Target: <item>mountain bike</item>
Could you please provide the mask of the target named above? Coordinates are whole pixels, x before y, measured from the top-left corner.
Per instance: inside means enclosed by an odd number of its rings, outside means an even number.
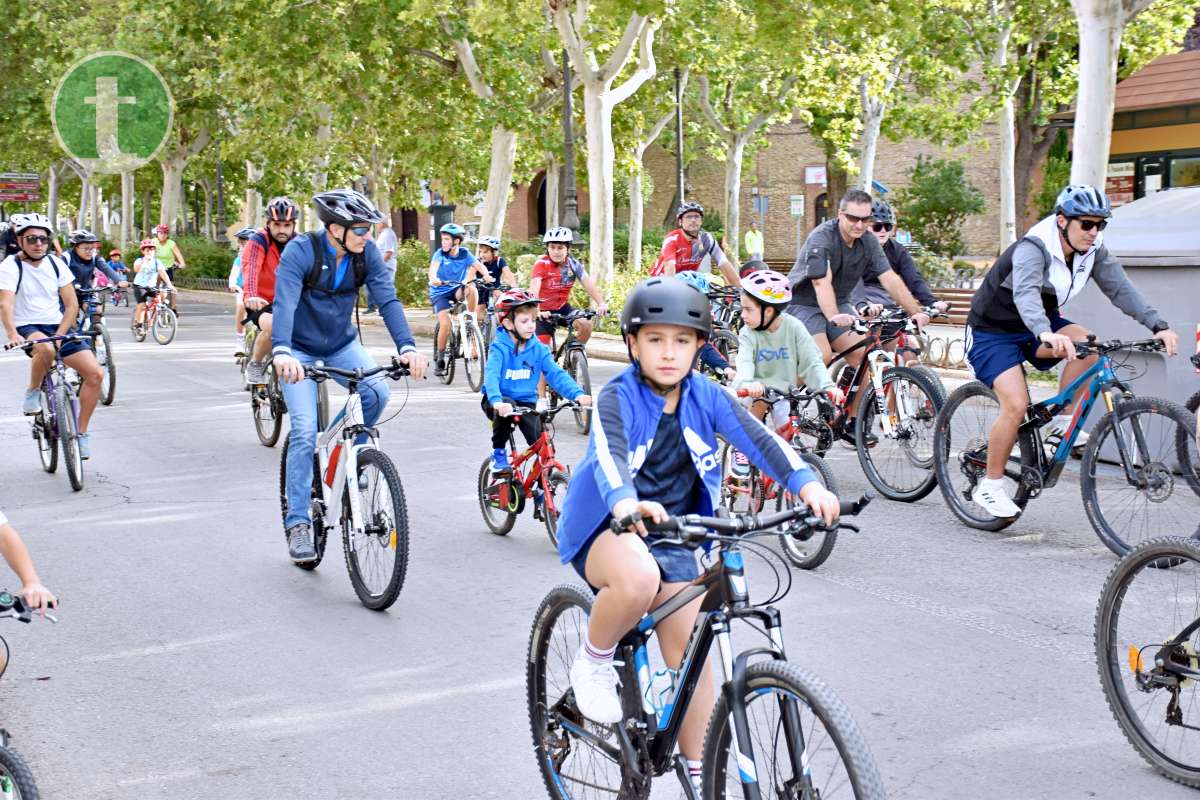
[[[491,456],[487,457],[481,466],[478,479],[479,503],[485,523],[491,532],[498,535],[506,535],[514,526],[516,518],[524,509],[527,501],[532,500],[534,518],[543,522],[552,544],[557,549],[557,526],[571,471],[555,457],[552,420],[561,411],[574,409],[577,404],[573,403],[542,411],[526,406],[513,406],[512,418],[535,413],[541,420],[543,429],[539,438],[522,452],[516,452],[515,437],[510,437],[509,448],[511,469],[495,473],[491,470]]]
[[[584,343],[579,341],[574,323],[578,320],[592,320],[599,314],[595,311],[588,309],[576,309],[565,315],[554,313],[549,314],[546,320],[554,325],[556,330],[551,336],[550,348],[556,361],[580,387],[584,394],[591,395],[591,386],[588,362]],[[585,436],[590,431],[591,417],[591,407],[582,407],[575,404],[574,409],[574,419],[577,430]],[[548,402],[551,408],[568,401],[556,393],[551,385],[547,384]],[[557,343],[557,327],[565,327],[568,333],[561,344]]]
[[[812,449],[823,458],[836,439],[845,438],[850,423],[854,420],[854,445],[861,468],[872,486],[888,499],[912,503],[928,495],[936,484],[932,458],[933,423],[946,395],[940,381],[926,370],[896,365],[896,355],[883,347],[906,333],[915,334],[915,327],[900,308],[885,311],[873,319],[856,321],[852,329],[866,338],[834,355],[829,366],[845,396],[842,402],[814,409],[810,400],[799,420],[801,433],[813,438]],[[835,366],[858,349],[865,353],[856,366],[843,362],[839,371]],[[856,396],[862,391],[857,417],[850,416]],[[932,308],[922,309],[933,318],[942,313]]]
[[[259,384],[250,384],[246,377],[247,368],[260,330],[252,322],[246,321],[243,352],[234,357],[239,367],[244,385],[250,396],[252,416],[260,443],[267,447],[276,446],[281,432],[283,419],[287,412],[285,399],[270,356],[264,366],[264,381]],[[318,385],[318,407],[323,410],[327,419],[329,400],[327,384],[321,381]]]
[[[674,770],[686,799],[700,800],[691,785],[683,755],[675,755],[677,737],[711,649],[716,644],[723,677],[704,745],[703,798],[835,800],[843,797],[864,800],[885,797],[884,787],[866,742],[843,702],[816,676],[785,658],[781,614],[772,604],[791,588],[791,569],[779,571],[777,591],[766,602],[752,603],[743,553],[779,560],[775,552],[752,539],[783,534],[805,538],[824,526],[803,507],[770,514],[723,517],[682,516],[650,528],[676,534],[662,541],[693,546],[712,544],[712,564],[683,590],[644,617],[619,641],[617,662],[624,719],[618,725],[604,725],[586,719],[577,708],[569,676],[570,666],[586,636],[593,593],[577,584],[562,584],[549,592],[535,614],[527,658],[527,695],[535,757],[551,798],[649,798],[652,779]],[[705,599],[679,669],[652,671],[648,642],[661,621],[701,596]],[[730,623],[741,620],[763,637],[758,646],[735,652]],[[843,516],[857,514],[870,498],[842,505]],[[857,530],[854,525],[842,521],[841,528]]]
[[[318,363],[305,366],[305,377],[321,383],[329,379],[343,379],[349,392],[341,412],[330,422],[325,421],[318,405],[318,430],[309,509],[317,559],[294,564],[305,570],[315,570],[323,558],[329,529],[337,523],[341,528],[344,553],[350,580],[361,603],[369,609],[383,611],[393,604],[401,591],[406,573],[409,551],[409,533],[405,497],[400,479],[392,460],[379,448],[379,430],[365,425],[359,383],[379,373],[398,381],[410,373],[395,357],[389,365],[347,371]],[[281,515],[287,520],[287,461],[289,444],[286,440],[281,454],[280,477]],[[356,444],[358,436],[366,436],[366,443]]]
[[[446,360],[444,373],[440,378],[446,386],[453,382],[456,360],[461,358],[468,384],[473,392],[478,392],[482,385],[486,359],[484,339],[474,314],[468,312],[465,301],[459,300],[451,308],[451,331],[444,355]],[[434,343],[435,349],[441,323],[436,322],[434,332]],[[459,287],[465,288],[483,279],[458,283]]]
[[[1084,342],[1075,342],[1077,357],[1099,356],[1097,362],[1055,396],[1028,406],[1013,453],[1003,470],[1013,502],[1023,510],[1029,501],[1058,482],[1086,418],[1098,397],[1103,397],[1107,412],[1094,427],[1080,463],[1080,486],[1086,515],[1101,541],[1119,557],[1143,539],[1162,534],[1200,536],[1200,477],[1197,473],[1194,446],[1195,422],[1178,404],[1158,398],[1136,396],[1117,376],[1112,354],[1120,352],[1159,352],[1164,346],[1157,340],[1098,342],[1093,334]],[[969,527],[992,531],[1002,530],[1017,518],[994,518],[970,499],[976,484],[986,475],[988,436],[1000,409],[995,394],[980,382],[972,382],[955,389],[938,415],[934,439],[934,460],[942,493],[953,513]],[[1061,436],[1042,437],[1041,428],[1070,404],[1078,390],[1083,391],[1068,430]]]
[[[170,344],[176,335],[178,327],[178,319],[176,313],[166,301],[165,295],[173,294],[177,290],[162,288],[148,289],[143,319],[150,322],[130,322],[134,338],[138,342],[144,341],[147,333],[147,324],[156,342],[162,345]]]
[[[760,513],[772,503],[777,512],[793,506],[797,498],[756,466],[749,463],[743,471],[735,465],[736,450],[726,442],[721,451],[722,474],[721,503],[727,510]],[[835,494],[839,493],[837,481],[826,461],[811,450],[802,435],[801,419],[803,407],[811,402],[831,404],[827,396],[794,386],[786,393],[767,386],[762,401],[770,405],[780,402],[789,402],[789,419],[775,432],[793,447],[801,459],[807,463],[823,486]],[[792,564],[803,569],[814,569],[826,561],[836,543],[837,531],[818,531],[804,540],[783,533],[779,537],[783,552]],[[737,396],[748,397],[746,389],[738,389]]]
[[[83,465],[78,445],[79,409],[77,375],[62,361],[61,344],[68,341],[87,339],[93,340],[100,335],[99,331],[91,330],[86,332],[74,332],[61,336],[49,336],[35,343],[27,343],[4,349],[22,349],[29,352],[35,344],[46,342],[54,345],[54,361],[43,378],[40,390],[40,411],[33,416],[32,433],[38,447],[39,457],[44,470],[49,473],[55,473],[58,463],[58,450],[60,443],[69,483],[74,491],[81,491],[84,483]]]
[[[514,288],[504,283],[489,284],[477,278],[474,282],[478,287],[490,289],[486,311],[483,319],[479,324],[484,343],[485,350],[489,351],[494,340],[497,326],[495,315],[495,303],[498,296]]]
[[[100,400],[101,404],[107,406],[111,405],[115,398],[116,374],[115,357],[109,332],[103,322],[103,318],[107,303],[107,295],[113,291],[113,287],[108,286],[99,288],[89,289],[76,288],[76,293],[81,297],[80,308],[77,318],[77,329],[83,332],[94,329],[100,333],[93,341],[97,360],[104,371]]]
[[[6,800],[38,800],[39,792],[31,770],[24,758],[11,747],[11,736],[7,730],[0,728],[0,796]],[[30,623],[35,613],[25,605],[23,598],[5,591],[0,591],[0,618],[10,618],[26,624]],[[0,645],[3,649],[3,663],[0,667],[0,678],[6,673],[10,659],[10,649],[4,637],[0,635]],[[54,615],[47,613],[39,615],[53,623],[58,621]]]
[[[1102,689],[1112,714],[1129,743],[1153,768],[1173,780],[1192,787],[1200,788],[1200,653],[1200,543],[1193,538],[1167,537],[1146,540],[1122,557],[1106,579],[1097,608],[1094,633],[1096,660]]]

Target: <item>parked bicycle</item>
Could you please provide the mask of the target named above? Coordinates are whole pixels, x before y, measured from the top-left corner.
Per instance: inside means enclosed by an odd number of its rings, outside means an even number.
[[[591,387],[589,367],[584,344],[577,337],[574,323],[578,320],[593,320],[599,313],[589,309],[576,309],[565,315],[552,313],[545,319],[556,326],[556,331],[552,335],[550,347],[556,361],[568,374],[582,390],[583,394],[591,395]],[[590,430],[592,409],[584,406],[573,405],[575,425],[578,431],[586,436]],[[554,391],[553,387],[547,385],[549,407],[553,408],[562,403],[569,402]],[[561,344],[557,343],[557,327],[565,327],[568,332]]]
[[[721,503],[727,510],[760,513],[772,505],[777,512],[792,507],[798,500],[766,473],[747,461],[743,469],[735,464],[736,450],[726,442],[721,449],[722,476]],[[824,487],[835,494],[839,493],[838,485],[832,471],[823,458],[812,451],[804,437],[801,421],[804,407],[814,402],[831,408],[831,401],[823,394],[795,386],[785,393],[767,386],[762,401],[770,405],[780,402],[789,402],[789,419],[775,431],[796,450],[798,456],[810,466]],[[795,566],[805,569],[814,569],[826,561],[836,543],[837,533],[832,530],[814,532],[812,536],[802,539],[784,534],[779,537],[783,552]],[[737,391],[739,397],[749,396],[744,388]]]
[[[96,359],[104,371],[100,400],[102,405],[108,406],[112,404],[115,398],[116,374],[115,357],[109,332],[103,322],[104,313],[107,303],[107,297],[113,290],[112,286],[90,289],[76,288],[76,292],[80,297],[81,301],[77,319],[77,328],[82,332],[93,330],[98,331],[98,335],[93,341]]]
[[[1193,448],[1195,421],[1177,403],[1157,398],[1135,396],[1129,386],[1117,377],[1112,353],[1157,352],[1164,346],[1157,340],[1097,342],[1095,335],[1075,344],[1077,357],[1098,356],[1097,362],[1055,396],[1030,405],[1019,429],[1016,448],[1004,470],[1014,502],[1020,508],[1058,482],[1083,425],[1097,398],[1103,397],[1107,412],[1094,427],[1080,463],[1080,485],[1085,512],[1101,541],[1120,557],[1145,538],[1166,534],[1200,536],[1200,485]],[[995,394],[980,382],[972,382],[955,389],[938,416],[934,440],[934,460],[943,496],[955,515],[969,527],[998,532],[1017,518],[994,518],[971,500],[974,487],[986,475],[988,436],[1000,409]],[[1042,437],[1041,428],[1070,405],[1073,395],[1082,388],[1081,400],[1068,430],[1061,436]]]
[[[40,795],[31,769],[25,760],[11,745],[11,735],[6,729],[0,728],[0,798],[7,800],[38,800]],[[10,618],[26,624],[30,623],[35,615],[25,604],[21,597],[5,591],[0,591],[0,618]],[[0,645],[3,649],[3,661],[0,665],[0,678],[6,673],[10,659],[11,651],[5,638],[0,635]],[[47,613],[37,615],[53,623],[58,621],[54,615]]]
[[[461,359],[468,384],[473,392],[478,392],[482,385],[486,359],[486,352],[484,338],[474,314],[468,312],[465,301],[458,301],[450,308],[451,320],[451,332],[444,355],[446,362],[444,374],[440,378],[446,386],[453,382],[456,360]],[[478,278],[471,281],[465,281],[458,284],[464,288],[469,287],[475,283],[486,286],[490,286]],[[441,323],[437,322],[434,331],[434,342],[436,347]]]
[[[1186,538],[1168,537],[1146,540],[1122,557],[1106,579],[1096,612],[1094,642],[1101,687],[1111,713],[1130,744],[1157,771],[1177,782],[1200,789],[1200,578],[1200,541]]]
[[[159,287],[147,290],[147,298],[144,310],[144,321],[140,323],[133,321],[131,327],[134,339],[139,342],[144,341],[148,330],[152,333],[154,340],[161,345],[170,344],[175,337],[178,327],[178,319],[176,313],[168,303],[168,296],[177,290]]]
[[[37,445],[41,463],[45,472],[54,473],[57,469],[60,444],[70,485],[75,492],[83,489],[84,479],[82,459],[78,446],[79,422],[78,376],[62,360],[61,345],[65,342],[83,339],[94,339],[100,335],[100,331],[92,330],[85,332],[73,332],[68,335],[47,337],[37,342],[5,347],[5,349],[22,349],[28,352],[37,344],[50,343],[54,346],[54,360],[43,379],[40,389],[40,410],[32,419],[32,434]]]
[[[513,406],[512,417],[535,413],[542,421],[542,433],[534,443],[518,454],[514,437],[509,437],[510,469],[494,473],[491,468],[491,456],[487,457],[481,466],[478,479],[479,501],[485,523],[493,534],[502,535],[509,533],[528,502],[532,501],[534,518],[543,522],[551,542],[557,549],[557,526],[571,471],[555,456],[552,419],[560,412],[575,409],[578,404],[572,403],[543,411],[525,406]]]
[[[607,726],[587,719],[578,711],[569,678],[570,666],[586,635],[593,594],[579,585],[560,584],[543,599],[535,615],[527,659],[527,695],[535,755],[549,795],[555,798],[649,798],[652,779],[673,770],[687,799],[697,800],[683,757],[675,753],[679,730],[714,642],[724,676],[704,745],[703,798],[835,800],[842,797],[875,800],[886,793],[865,739],[846,706],[818,677],[786,659],[781,616],[773,604],[791,588],[791,570],[781,570],[777,590],[766,602],[751,602],[744,551],[778,560],[779,556],[753,539],[784,534],[805,539],[825,526],[804,507],[761,516],[705,517],[689,515],[646,527],[676,533],[671,544],[713,545],[712,566],[680,592],[644,617],[617,645],[623,722]],[[705,600],[679,670],[665,669],[652,673],[648,644],[658,623],[702,596]],[[736,653],[730,631],[732,620],[742,620],[765,639],[754,638],[759,645]],[[842,506],[843,517],[859,513],[870,498]],[[858,530],[852,523],[841,522],[842,529]]]
[[[317,559],[295,564],[305,570],[317,569],[324,555],[328,532],[335,524],[341,527],[344,553],[350,580],[361,603],[372,610],[386,610],[396,601],[405,580],[409,551],[409,534],[406,503],[401,481],[392,460],[379,448],[379,430],[365,425],[358,385],[379,373],[398,381],[410,373],[395,357],[389,365],[348,371],[321,364],[305,365],[305,376],[320,384],[332,378],[344,379],[349,393],[342,409],[330,423],[318,406],[318,430],[310,502],[311,522]],[[281,514],[286,521],[287,510],[286,481],[289,443],[285,441],[280,463],[280,489]],[[364,443],[356,444],[358,436],[367,436]]]

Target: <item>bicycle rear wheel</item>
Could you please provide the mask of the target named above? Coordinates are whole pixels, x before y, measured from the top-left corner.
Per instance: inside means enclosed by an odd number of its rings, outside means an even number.
[[[1101,685],[1111,713],[1131,745],[1156,770],[1175,781],[1200,789],[1200,695],[1197,681],[1181,677],[1177,669],[1200,669],[1200,631],[1168,649],[1164,648],[1196,617],[1200,606],[1200,542],[1174,537],[1147,540],[1121,559],[1108,575],[1097,608],[1094,634],[1096,659]],[[1156,657],[1165,649],[1160,665]]]
[[[882,399],[877,396],[874,384],[869,382],[865,388],[856,425],[856,447],[861,467],[872,486],[888,499],[912,503],[926,496],[934,489],[937,478],[933,468],[933,439],[936,416],[942,405],[937,390],[921,372],[904,367],[893,367],[885,370],[882,380],[884,393]],[[877,443],[870,447],[865,436],[874,433]],[[890,434],[884,430],[884,420],[890,418],[892,429]]]
[[[569,474],[555,468],[545,480],[542,511],[545,528],[553,547],[557,550],[557,534],[558,522],[566,495],[569,481]]]
[[[482,336],[478,328],[473,321],[468,320],[466,327],[466,340],[463,344],[464,373],[469,386],[473,392],[478,392],[482,385],[486,361],[486,352]]]
[[[738,337],[729,331],[717,329],[712,332],[710,344],[728,361],[732,364],[736,359],[739,346],[739,342]]]
[[[499,501],[492,501],[490,497],[490,490],[496,481],[491,469],[491,457],[487,457],[481,466],[478,478],[478,496],[482,515],[485,523],[490,531],[494,534],[503,536],[508,534],[513,528],[518,512],[518,501],[515,495],[514,488],[510,483],[509,492],[509,507],[499,507]]]
[[[7,800],[38,800],[40,795],[30,768],[27,763],[21,755],[7,746],[3,744],[0,748],[0,798]]]
[[[313,477],[310,496],[310,522],[317,558],[311,561],[293,562],[298,567],[306,571],[315,570],[322,561],[326,548],[327,536],[322,499],[320,467],[318,456],[313,454]],[[280,469],[280,490],[281,522],[286,526],[288,508],[287,493],[287,461],[290,439],[285,439],[281,452]]]
[[[704,745],[704,799],[709,800],[743,798],[741,774],[754,770],[762,797],[881,800],[887,795],[866,740],[842,701],[819,679],[797,665],[782,661],[765,661],[746,667],[747,686],[744,699],[754,756],[752,764],[732,743],[733,722],[724,691],[719,693]]]
[[[178,325],[176,313],[164,303],[157,310],[152,323],[152,331],[155,341],[164,346],[171,343],[175,337]]]
[[[263,446],[272,447],[278,442],[282,425],[282,403],[279,383],[272,364],[268,363],[266,367],[266,378],[263,385],[251,387],[251,405],[257,434]]]
[[[56,387],[55,402],[55,416],[57,423],[63,458],[70,485],[74,491],[80,491],[83,486],[83,469],[77,441],[78,434],[76,417],[72,401],[72,394],[66,385],[61,384]]]
[[[41,412],[34,422],[33,427],[33,435],[38,447],[39,457],[44,470],[48,473],[55,473],[58,463],[58,439],[56,426],[53,419],[52,400],[43,389],[39,394],[41,406]]]
[[[456,338],[452,326],[451,334],[447,340],[447,344],[446,349],[443,355],[445,359],[445,373],[438,378],[445,384],[448,385],[453,381],[455,365]],[[434,361],[436,365],[436,345],[439,335],[441,323],[437,322],[434,329],[433,340],[435,349],[434,354]]]
[[[972,492],[979,481],[986,476],[986,462],[989,433],[999,414],[999,403],[994,393],[980,382],[972,381],[953,391],[936,417],[933,444],[933,458],[937,483],[948,506],[965,525],[982,530],[999,531],[1012,524],[1016,518],[995,518],[971,499]],[[1014,503],[1023,509],[1031,497],[1026,482],[1014,480],[1009,473],[1028,467],[1032,470],[1036,462],[1032,450],[1037,441],[1018,440],[1019,456],[1010,456],[1006,472],[1006,485]]]
[[[578,585],[562,584],[551,590],[542,601],[535,615],[527,658],[527,698],[532,736],[537,763],[550,796],[559,800],[631,800],[648,797],[650,786],[629,787],[614,728],[587,719],[577,710],[570,682],[570,668],[586,637],[592,597],[589,591]],[[631,704],[637,707],[635,678],[627,668],[623,675],[623,697],[626,713],[633,711]]]
[[[586,395],[591,395],[591,384],[587,357],[583,349],[572,349],[567,356],[567,371]],[[573,410],[576,428],[582,434],[586,435],[590,432],[591,420],[591,408]]]
[[[115,360],[112,348],[111,337],[105,326],[101,324],[96,324],[92,327],[100,331],[100,336],[94,339],[97,359],[104,373],[100,399],[101,404],[109,407],[115,399],[116,373]]]
[[[824,563],[832,552],[837,540],[837,531],[813,531],[811,537],[802,541],[791,535],[780,534],[779,539],[784,554],[793,565],[803,569],[813,569]],[[823,459],[812,453],[800,453],[801,457],[813,470],[818,479],[824,487],[836,495],[840,495],[838,485],[832,471]],[[792,506],[798,499],[781,488],[777,493],[775,511],[782,511]]]
[[[1195,427],[1193,419],[1183,408],[1172,402],[1157,398],[1140,397],[1121,401],[1114,412],[1104,415],[1094,429],[1082,458],[1080,484],[1085,511],[1100,540],[1119,557],[1146,539],[1164,535],[1200,538],[1200,483],[1190,454],[1195,452]],[[1121,464],[1101,463],[1120,459],[1114,425],[1120,426],[1136,481],[1131,483]]]
[[[393,604],[401,591],[406,573],[409,549],[409,534],[405,499],[400,479],[390,459],[380,450],[368,448],[359,451],[357,483],[364,527],[361,531],[354,531],[350,511],[348,494],[344,495],[342,525],[344,553],[351,582],[362,604],[372,610],[383,611]]]

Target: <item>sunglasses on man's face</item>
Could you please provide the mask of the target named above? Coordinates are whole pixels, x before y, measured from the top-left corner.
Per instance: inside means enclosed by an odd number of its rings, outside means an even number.
[[[1108,224],[1108,220],[1095,220],[1077,219],[1081,229],[1086,232],[1095,229],[1101,231],[1105,230]]]
[[[891,231],[893,227],[893,223],[876,222],[872,224],[872,230],[877,233],[884,231]]]
[[[859,216],[853,215],[847,212],[843,211],[842,214],[851,224],[865,224],[871,221],[872,217],[871,215],[863,216]]]
[[[51,240],[49,237],[42,235],[28,235],[24,237],[24,241],[28,244],[33,245],[48,245]]]
[[[351,227],[349,230],[355,234],[360,237],[365,237],[370,233],[371,229],[369,225],[367,226],[359,226]]]

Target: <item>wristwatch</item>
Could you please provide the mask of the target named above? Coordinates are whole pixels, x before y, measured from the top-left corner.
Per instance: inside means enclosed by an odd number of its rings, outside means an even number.
[[[1150,329],[1152,333],[1157,333],[1169,329],[1169,325],[1163,320],[1158,320]]]

